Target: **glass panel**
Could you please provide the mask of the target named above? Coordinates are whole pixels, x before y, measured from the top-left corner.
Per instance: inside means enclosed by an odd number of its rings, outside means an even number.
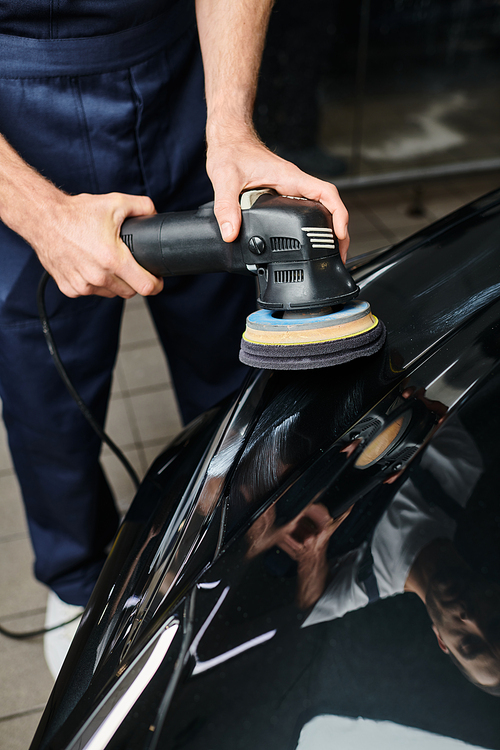
[[[358,0],[348,3],[333,3],[329,0],[277,0],[271,21],[256,108],[256,126],[263,139],[280,154],[296,162],[302,169],[328,178],[378,175],[461,164],[497,160],[500,155],[500,54],[500,5],[494,0]]]

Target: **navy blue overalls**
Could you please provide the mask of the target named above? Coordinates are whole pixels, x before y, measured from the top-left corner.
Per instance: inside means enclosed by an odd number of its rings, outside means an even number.
[[[158,211],[191,209],[213,197],[205,169],[203,73],[191,0],[146,0],[29,0],[0,7],[0,131],[25,160],[69,193],[116,191],[151,196]],[[35,575],[69,604],[86,604],[119,521],[114,502],[99,463],[100,443],[62,385],[47,351],[36,309],[36,287],[43,271],[32,249],[0,221],[0,394],[11,453],[22,489],[35,556]],[[245,317],[256,305],[252,280],[221,273],[166,280],[164,293],[147,300],[168,358],[183,418],[186,422],[240,385],[245,373],[236,356]],[[48,311],[61,356],[74,383],[93,413],[104,422],[118,342],[123,300],[94,297],[67,299],[51,281],[47,289]]]

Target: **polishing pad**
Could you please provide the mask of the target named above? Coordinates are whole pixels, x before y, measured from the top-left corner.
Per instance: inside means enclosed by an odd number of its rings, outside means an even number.
[[[241,342],[240,359],[243,363],[254,367],[267,369],[292,370],[310,369],[335,365],[363,356],[369,356],[381,348],[385,339],[385,327],[371,312],[369,304],[364,301],[357,300],[349,303],[339,310],[323,314],[302,314],[298,312],[289,312],[285,318],[282,313],[265,310],[260,310],[247,317],[247,326]]]

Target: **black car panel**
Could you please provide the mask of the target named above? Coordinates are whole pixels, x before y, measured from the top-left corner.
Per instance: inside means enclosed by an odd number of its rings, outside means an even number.
[[[364,296],[387,325],[387,343],[377,355],[335,367],[305,372],[252,372],[241,392],[186,429],[151,468],[123,524],[31,747],[97,750],[104,748],[305,748],[314,726],[361,729],[357,717],[427,732],[490,748],[500,748],[496,686],[500,679],[500,597],[497,422],[500,385],[500,194],[499,190],[393,248],[356,272]],[[431,630],[444,612],[455,623],[450,647]],[[424,605],[418,594],[431,567],[433,586]]]

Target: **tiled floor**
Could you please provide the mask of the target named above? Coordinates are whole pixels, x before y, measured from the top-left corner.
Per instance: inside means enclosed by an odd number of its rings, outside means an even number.
[[[143,475],[151,461],[181,426],[166,366],[145,306],[141,299],[136,298],[127,303],[120,350],[107,427],[108,432],[124,451],[138,472]],[[343,197],[350,211],[351,254],[357,255],[399,240],[472,199],[500,185],[500,173],[425,184],[422,189],[423,215],[414,215],[414,188],[400,187],[346,193]],[[46,590],[31,576],[32,556],[28,540],[17,483],[11,465],[3,429],[0,424],[0,622],[13,630],[30,630],[43,625]],[[0,636],[0,750],[25,750],[29,745],[52,685],[51,678],[44,661],[41,637],[26,641],[13,641]],[[121,508],[125,509],[132,499],[133,489],[129,478],[109,450],[103,450],[103,462]]]

